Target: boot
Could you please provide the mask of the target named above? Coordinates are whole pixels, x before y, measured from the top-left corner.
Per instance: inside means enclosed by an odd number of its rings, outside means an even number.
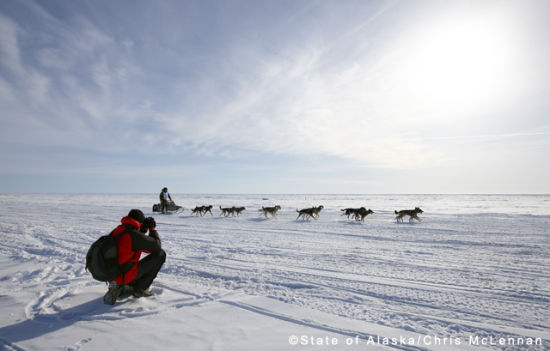
[[[119,297],[119,298],[123,298],[128,297],[133,295],[134,290],[132,285],[124,285],[121,290]]]
[[[114,305],[122,290],[122,287],[118,285],[115,281],[112,281],[109,285],[108,291],[107,292],[104,296],[104,303],[110,305]]]

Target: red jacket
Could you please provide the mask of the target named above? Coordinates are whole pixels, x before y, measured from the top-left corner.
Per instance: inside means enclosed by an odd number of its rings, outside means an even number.
[[[130,270],[114,279],[117,284],[122,285],[130,283],[135,279],[138,273],[138,263],[143,252],[149,253],[161,250],[160,240],[158,238],[158,234],[154,229],[150,230],[149,236],[139,231],[141,224],[137,221],[130,217],[123,217],[121,220],[121,224],[113,231],[111,235],[114,236],[123,231],[128,229],[128,233],[121,236],[117,239],[117,245],[118,263],[123,264],[129,262],[134,263]]]

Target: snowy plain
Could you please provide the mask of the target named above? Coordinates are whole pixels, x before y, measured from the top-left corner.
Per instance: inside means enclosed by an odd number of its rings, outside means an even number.
[[[378,350],[550,350],[550,195],[207,195],[171,194],[185,212],[165,216],[151,212],[157,194],[113,195],[64,195],[0,194],[0,350]],[[109,233],[132,208],[138,208],[154,218],[168,259],[152,287],[155,297],[119,301],[113,307],[102,304],[106,284],[94,281],[85,270],[85,255],[90,244],[100,236]],[[376,211],[361,224],[341,215],[341,208],[363,206]],[[394,210],[422,207],[422,222],[395,223]],[[296,209],[324,205],[318,220],[296,220]],[[246,206],[241,217],[222,217],[218,207]],[[189,209],[199,205],[213,205],[213,216],[193,217]],[[281,205],[278,217],[265,219],[258,211],[259,207]]]

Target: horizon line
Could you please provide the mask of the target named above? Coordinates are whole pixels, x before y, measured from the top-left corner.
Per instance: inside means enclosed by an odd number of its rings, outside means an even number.
[[[498,196],[550,196],[550,193],[287,193],[283,192],[279,193],[228,193],[222,192],[218,193],[198,192],[173,192],[170,194],[185,195],[259,195],[323,195],[377,195],[405,195],[409,196],[416,195],[437,195],[454,196],[475,195]],[[154,194],[157,192],[0,192],[0,195],[143,195]]]

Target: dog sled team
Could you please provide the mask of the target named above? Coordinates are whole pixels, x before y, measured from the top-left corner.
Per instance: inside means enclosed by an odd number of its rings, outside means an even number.
[[[160,203],[153,205],[153,212],[170,213],[180,213],[185,209],[181,206],[177,206],[165,186],[159,195]],[[364,222],[367,216],[374,213],[373,209],[368,209],[364,207],[358,208],[349,208],[341,209],[343,216],[347,216],[347,219],[351,219],[360,222]],[[301,220],[319,219],[321,210],[325,207],[321,205],[315,207],[305,208],[295,210],[298,214],[296,220],[303,219]],[[395,219],[398,222],[403,222],[404,218],[408,216],[411,223],[413,220],[422,221],[417,215],[423,213],[423,210],[416,206],[414,209],[400,210],[401,211],[393,210],[396,216]],[[238,217],[247,208],[234,206],[230,207],[223,207],[219,206],[220,211],[220,216],[229,217]],[[258,210],[266,219],[270,217],[272,218],[277,217],[277,212],[281,209],[280,205],[269,207],[263,207]],[[191,210],[191,214],[202,217],[208,213],[213,217],[212,209],[212,205],[197,206]]]

